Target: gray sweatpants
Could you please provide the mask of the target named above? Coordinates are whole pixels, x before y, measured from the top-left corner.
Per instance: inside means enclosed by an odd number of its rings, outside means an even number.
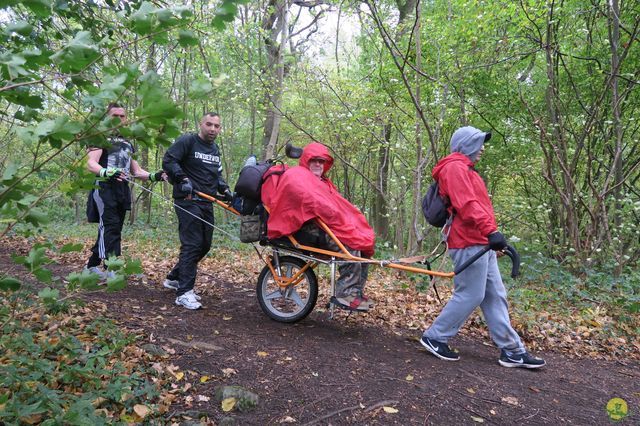
[[[454,276],[454,294],[435,321],[424,333],[425,337],[441,342],[447,343],[449,339],[456,335],[461,327],[476,307],[480,306],[492,338],[498,347],[514,353],[521,353],[525,351],[524,345],[517,333],[510,324],[506,292],[497,263],[497,257],[495,251],[489,251],[458,275]],[[484,246],[474,246],[463,249],[450,249],[448,252],[456,267],[481,250]]]

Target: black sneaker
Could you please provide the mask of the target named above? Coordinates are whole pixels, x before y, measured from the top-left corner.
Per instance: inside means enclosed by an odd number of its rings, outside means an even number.
[[[458,361],[460,358],[458,354],[450,349],[450,347],[445,343],[439,342],[435,340],[422,336],[420,343],[431,353],[437,357],[443,360],[450,361]]]
[[[534,369],[542,367],[547,364],[543,359],[533,356],[526,352],[518,354],[507,355],[506,351],[501,349],[501,355],[499,359],[499,365],[510,368],[523,368]]]

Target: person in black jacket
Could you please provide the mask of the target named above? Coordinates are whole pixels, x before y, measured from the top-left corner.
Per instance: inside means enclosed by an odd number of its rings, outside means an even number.
[[[212,202],[198,197],[194,190],[214,196],[218,191],[229,202],[233,197],[222,175],[222,168],[219,149],[215,141],[221,130],[220,117],[217,113],[209,112],[203,116],[200,122],[198,135],[190,133],[180,136],[167,151],[163,158],[163,167],[173,184],[173,196],[179,224],[180,252],[178,262],[168,275],[163,283],[164,287],[176,290],[176,298],[175,303],[189,309],[197,309],[201,308],[200,297],[193,292],[197,270],[197,264],[208,252],[211,246],[214,220]]]
[[[166,174],[161,170],[154,173],[150,173],[143,169],[135,160],[131,158],[135,151],[133,144],[116,132],[108,137],[106,146],[94,147],[89,147],[87,154],[87,169],[100,178],[98,182],[99,188],[91,191],[89,202],[96,213],[95,221],[99,223],[97,240],[92,248],[92,252],[85,269],[98,275],[101,279],[112,278],[115,274],[111,271],[104,271],[101,266],[106,258],[121,255],[121,237],[126,211],[131,209],[131,193],[128,181],[133,178],[152,181],[166,180]],[[111,103],[107,108],[106,114],[110,117],[120,120],[121,125],[127,123],[126,109],[117,103]]]

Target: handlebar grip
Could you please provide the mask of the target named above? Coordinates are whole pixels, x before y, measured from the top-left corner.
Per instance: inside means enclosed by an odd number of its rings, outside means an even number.
[[[519,276],[520,263],[521,263],[519,254],[513,246],[507,245],[508,246],[504,249],[504,253],[509,256],[512,262],[512,266],[511,277],[515,278]]]

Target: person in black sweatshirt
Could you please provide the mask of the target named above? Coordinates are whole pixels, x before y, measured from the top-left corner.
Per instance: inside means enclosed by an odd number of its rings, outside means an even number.
[[[194,293],[194,287],[198,263],[208,252],[211,246],[214,220],[212,202],[196,196],[195,191],[213,195],[219,193],[224,195],[225,200],[230,201],[232,197],[229,187],[222,176],[222,166],[219,148],[215,141],[221,130],[220,117],[218,113],[210,112],[204,115],[200,121],[198,134],[191,133],[180,136],[166,152],[163,158],[163,167],[173,185],[173,196],[179,224],[180,252],[178,262],[167,276],[163,286],[177,291],[175,303],[188,309],[201,309],[200,296]]]

